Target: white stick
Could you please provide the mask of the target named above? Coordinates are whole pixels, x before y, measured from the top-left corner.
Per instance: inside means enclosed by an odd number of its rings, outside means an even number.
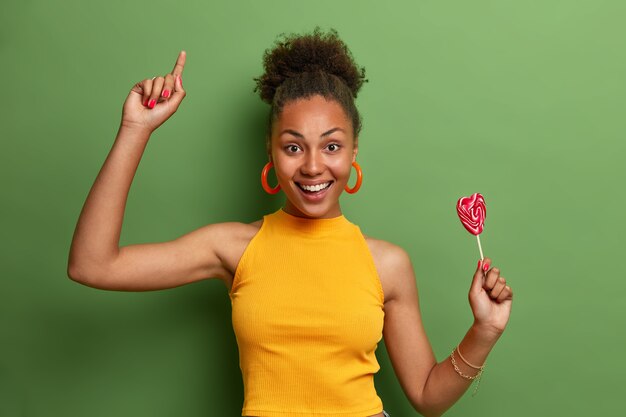
[[[479,235],[476,235],[478,243],[479,251],[480,251],[481,261],[484,259],[483,253],[480,240]]]

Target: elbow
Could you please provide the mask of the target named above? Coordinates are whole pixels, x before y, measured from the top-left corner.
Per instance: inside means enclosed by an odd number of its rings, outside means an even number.
[[[441,414],[436,413],[424,402],[423,397],[423,392],[415,393],[408,398],[414,410],[418,412],[421,416],[428,417],[437,417],[441,415]]]
[[[97,288],[101,286],[99,277],[103,274],[96,272],[100,269],[87,266],[83,264],[79,264],[74,262],[68,262],[67,271],[67,276],[73,281],[90,287]]]
[[[413,407],[421,416],[426,417],[439,417],[443,415],[444,413],[433,409],[423,404],[412,402]]]
[[[79,283],[83,283],[85,275],[84,258],[83,256],[78,256],[75,252],[73,246],[70,251],[67,263],[67,267],[66,271],[68,278],[74,281]]]
[[[445,413],[447,409],[442,409],[440,404],[436,401],[432,402],[432,391],[428,391],[427,388],[428,382],[436,366],[436,363],[429,372],[422,388],[417,391],[414,391],[410,397],[410,402],[414,409],[421,415],[425,417],[440,417]]]
[[[89,275],[85,273],[84,268],[77,264],[72,262],[68,262],[67,271],[67,275],[71,280],[85,285],[88,281],[88,277]]]
[[[447,411],[448,407],[442,409],[441,404],[430,404],[422,401],[420,402],[413,402],[412,404],[415,410],[421,415],[425,417],[439,417],[443,415]]]
[[[106,281],[111,274],[115,256],[103,256],[103,254],[85,250],[78,250],[72,247],[69,253],[66,272],[68,277],[73,281],[91,287],[98,288],[102,283]]]
[[[79,271],[76,265],[70,261],[69,261],[67,265],[67,277],[74,281],[78,281]]]
[[[421,416],[426,417],[439,417],[443,415],[445,411],[436,410],[436,409],[425,404],[416,402],[412,402],[413,407]]]
[[[439,417],[443,415],[445,413],[443,412],[431,411],[427,410],[418,411],[418,412],[425,417]]]

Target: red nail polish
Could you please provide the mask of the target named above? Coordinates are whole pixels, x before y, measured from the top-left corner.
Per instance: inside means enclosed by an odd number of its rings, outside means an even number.
[[[162,96],[166,98],[169,97],[170,93],[169,90],[164,90],[162,94]]]
[[[478,263],[477,268],[480,267],[481,261],[482,260],[478,260]]]
[[[150,109],[154,108],[155,104],[156,104],[156,100],[155,99],[151,99],[148,105],[148,106]]]
[[[182,77],[180,74],[179,76],[181,87],[183,85],[182,82]]]
[[[148,104],[148,99],[146,99],[143,104],[145,106],[149,105]]]
[[[485,264],[483,267],[484,271],[488,271],[490,265],[489,264]]]

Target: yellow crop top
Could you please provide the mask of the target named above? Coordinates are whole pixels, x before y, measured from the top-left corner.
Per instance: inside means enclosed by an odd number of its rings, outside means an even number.
[[[229,293],[232,307],[232,323],[238,345],[244,389],[242,416],[275,417],[364,417],[383,412],[382,402],[374,387],[374,374],[381,368],[374,353],[382,336],[384,317],[384,293],[370,251],[359,227],[348,221],[343,215],[329,219],[309,219],[292,216],[281,209],[265,217],[260,229],[250,242],[237,266],[232,287]]]

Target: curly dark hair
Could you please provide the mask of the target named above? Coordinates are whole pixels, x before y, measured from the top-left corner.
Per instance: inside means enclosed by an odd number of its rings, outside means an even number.
[[[335,28],[324,34],[318,26],[309,34],[299,35],[295,34],[287,35],[281,33],[273,49],[266,49],[263,59],[265,73],[254,80],[256,84],[254,92],[258,91],[262,100],[271,105],[267,135],[268,152],[272,128],[272,124],[280,114],[285,104],[293,100],[319,95],[334,100],[340,104],[352,122],[354,136],[357,137],[361,129],[362,121],[354,102],[363,83],[368,81],[365,77],[365,68],[357,66],[348,48],[340,38]]]

